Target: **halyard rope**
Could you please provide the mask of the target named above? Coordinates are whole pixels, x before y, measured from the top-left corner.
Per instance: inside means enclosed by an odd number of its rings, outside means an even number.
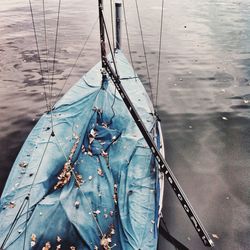
[[[151,82],[148,63],[146,52],[144,38],[142,28],[140,16],[138,4],[138,2],[139,1],[135,0],[137,13],[139,25],[141,38],[142,40],[143,51],[145,60],[146,67],[147,71],[148,81],[150,89],[150,94],[153,104],[154,102],[154,100],[153,95]]]
[[[162,38],[163,26],[163,22],[164,14],[163,16],[164,12],[163,14],[164,8],[164,0],[162,0],[161,10],[161,14],[160,31],[159,47],[158,62],[157,76],[156,85],[156,96],[155,107],[157,110],[158,106],[158,93],[159,87],[160,71],[161,54],[162,46]]]
[[[54,132],[53,115],[52,101],[53,95],[53,89],[55,69],[56,56],[58,40],[59,25],[60,21],[60,16],[61,4],[61,0],[59,0],[57,14],[57,18],[56,33],[55,37],[54,54],[53,59],[52,74],[50,88],[50,111],[51,119],[52,135]]]
[[[110,8],[111,14],[110,12],[111,16],[111,22],[112,32],[112,36],[113,50],[115,49],[115,39],[114,30],[114,26],[113,11],[113,0],[110,0]]]
[[[43,17],[44,33],[45,46],[46,54],[46,63],[47,69],[48,81],[48,83],[50,78],[49,71],[49,66],[48,62],[49,54],[48,41],[47,36],[47,32],[46,17],[45,4],[45,0],[43,0]]]
[[[85,41],[84,42],[82,47],[70,71],[66,78],[64,83],[62,87],[56,97],[56,101],[58,101],[63,90],[66,85],[68,80],[77,64],[77,63],[85,48],[88,41],[89,41],[90,37],[92,34],[97,23],[98,19],[98,17],[92,26],[90,31]]]
[[[62,0],[59,0],[57,14],[57,18],[56,33],[55,37],[54,52],[53,60],[52,71],[51,87],[50,91],[51,99],[52,101],[53,89],[53,84],[55,72],[56,56],[57,51],[58,37],[59,28],[60,18],[61,1]],[[52,110],[52,107],[51,108]]]
[[[37,34],[35,24],[34,18],[32,5],[31,0],[29,0],[29,6],[32,19],[32,23],[34,35],[37,51],[38,60],[40,69],[40,71],[42,79],[42,83],[44,91],[44,97],[46,104],[46,108],[48,112],[49,108],[49,107],[47,95],[45,85],[44,79],[44,75],[42,67],[41,59],[40,55],[40,51],[38,43]]]
[[[126,14],[125,6],[125,2],[126,1],[122,0],[124,18],[125,26],[127,41],[129,53],[131,63],[135,77],[136,77],[136,72],[135,74],[134,68],[134,64],[133,62],[131,49],[129,36],[128,29]],[[136,78],[134,79],[138,80]]]
[[[118,75],[118,73],[115,60],[114,53],[112,50],[110,39],[109,37],[107,28],[106,24],[103,14],[103,12],[101,17],[103,20],[103,22],[105,30],[106,36],[107,34],[108,44],[110,49],[113,62],[116,74]]]

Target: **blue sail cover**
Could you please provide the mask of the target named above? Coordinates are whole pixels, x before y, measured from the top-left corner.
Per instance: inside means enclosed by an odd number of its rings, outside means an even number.
[[[156,249],[158,236],[157,225],[159,206],[159,178],[151,152],[112,82],[109,78],[102,84],[101,65],[100,63],[93,68],[76,84],[71,88],[55,106],[54,112],[44,114],[33,129],[24,144],[13,166],[0,201],[0,244],[4,243],[3,249],[13,250],[26,249],[112,249]],[[149,131],[156,131],[156,122],[150,100],[142,84],[122,53],[118,51],[115,56],[119,75],[123,85]],[[53,135],[52,130],[51,115],[53,122]],[[29,193],[29,199],[25,199]]]

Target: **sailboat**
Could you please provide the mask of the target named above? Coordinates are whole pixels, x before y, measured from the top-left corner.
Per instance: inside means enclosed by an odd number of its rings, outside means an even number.
[[[120,48],[119,34],[115,51],[107,55],[106,48],[107,29],[103,13],[103,1],[99,0],[99,10],[101,61],[96,65],[85,75],[47,112],[42,116],[27,138],[15,161],[0,200],[0,249],[16,250],[21,249],[69,249],[73,250],[88,249],[136,249],[151,250],[157,248],[164,187],[164,175],[170,184],[205,245],[209,246],[214,245],[194,211],[164,158],[164,147],[160,123],[150,99],[143,85]],[[122,3],[117,3],[118,14]]]

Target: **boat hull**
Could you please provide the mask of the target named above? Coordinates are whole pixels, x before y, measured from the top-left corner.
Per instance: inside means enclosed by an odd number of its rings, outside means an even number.
[[[2,222],[0,228],[0,243],[4,241],[11,228],[11,224],[15,221],[15,226],[5,243],[4,249],[16,250],[25,245],[24,249],[42,249],[46,244],[50,244],[53,249],[61,245],[61,249],[69,249],[73,246],[77,249],[126,249],[156,249],[158,237],[158,224],[163,194],[163,177],[159,172],[152,154],[139,130],[109,77],[103,83],[100,63],[93,68],[76,84],[71,88],[55,106],[53,111],[43,115],[26,140],[13,166],[1,198],[0,209],[0,218]],[[164,148],[159,123],[154,115],[154,110],[145,89],[132,68],[122,53],[119,50],[116,54],[116,63],[121,82],[147,128],[154,137],[159,148]],[[18,220],[14,220],[17,213],[23,207]]]

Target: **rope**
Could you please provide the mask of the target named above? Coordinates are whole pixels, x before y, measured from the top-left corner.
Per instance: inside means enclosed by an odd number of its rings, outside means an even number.
[[[35,182],[36,178],[42,163],[44,157],[48,147],[50,140],[52,136],[52,133],[49,137],[44,150],[40,161],[37,169],[32,182],[28,193],[25,199],[27,199],[28,196],[28,201],[26,222],[24,223],[26,223],[25,230],[24,242],[24,246],[23,246],[25,250],[26,238],[27,225],[28,219],[28,214],[30,206],[30,200],[29,198],[31,194],[31,191]]]
[[[26,204],[24,204],[28,201],[29,197],[30,196],[26,196],[21,205],[14,219],[6,236],[0,248],[0,249],[4,249],[4,245],[5,246],[13,231],[20,217],[21,216]]]
[[[118,75],[117,66],[116,68],[115,58],[113,52],[111,48],[112,48],[111,45],[107,29],[106,23],[102,12],[102,16],[105,32],[108,40],[108,44],[110,49],[113,62],[116,74]]]
[[[61,94],[63,90],[66,85],[68,80],[74,69],[77,64],[78,61],[84,50],[86,45],[89,40],[90,36],[91,36],[96,25],[98,20],[98,17],[93,25],[81,49],[71,69],[62,87],[56,97],[56,100],[54,104],[58,101],[59,97]]]
[[[114,30],[114,26],[113,11],[113,2],[114,1],[110,0],[111,15],[111,20],[112,34],[113,49],[114,51],[115,47],[115,39]]]
[[[188,248],[174,237],[169,233],[168,229],[163,217],[162,216],[160,223],[159,229],[159,233],[169,242],[174,246],[176,250],[189,250],[189,248]]]
[[[116,98],[116,94],[117,90],[116,87],[114,93],[114,98],[112,103],[111,108],[113,114],[108,124],[108,125],[112,124],[112,121],[115,116],[114,106]]]
[[[48,44],[47,33],[46,16],[45,7],[45,1],[43,0],[43,17],[44,33],[45,46],[46,50],[46,63],[47,67],[48,81],[49,83],[49,77],[50,79],[49,72],[49,66],[48,62],[49,54]]]
[[[59,0],[58,6],[57,17],[56,33],[55,37],[54,54],[53,59],[52,74],[52,78],[50,86],[50,108],[51,120],[52,134],[54,134],[53,129],[54,131],[53,116],[52,102],[53,94],[53,86],[55,70],[55,64],[56,58],[58,35],[60,19],[60,12],[61,4],[61,0]]]
[[[29,210],[30,204],[30,200],[29,198],[27,202],[27,206],[26,219],[25,224],[24,239],[23,246],[23,250],[25,250],[26,243],[27,233],[27,228],[29,217],[28,219],[29,215]]]
[[[134,68],[134,64],[133,62],[131,49],[129,36],[128,29],[126,14],[125,7],[125,2],[126,1],[122,0],[123,10],[124,15],[125,27],[127,40],[129,53],[131,63],[135,77],[136,77],[136,72],[135,74]],[[134,79],[138,80],[136,78]]]
[[[32,5],[31,0],[29,0],[29,6],[32,19],[32,23],[33,29],[35,40],[37,51],[38,59],[40,70],[41,75],[42,77],[42,81],[44,92],[44,97],[46,104],[46,108],[48,112],[49,108],[47,96],[44,80],[44,74],[43,72],[41,60],[39,47],[38,42],[36,29],[35,24],[34,18]]]
[[[56,33],[55,37],[54,54],[53,58],[52,75],[51,85],[50,94],[50,99],[51,97],[50,101],[51,101],[50,105],[52,105],[52,100],[53,89],[53,85],[55,70],[55,66],[57,47],[58,35],[60,19],[60,12],[61,4],[61,0],[59,0],[57,15],[57,20]],[[50,106],[52,112],[52,106],[51,107]]]
[[[4,248],[5,245],[12,233],[19,219],[22,215],[23,212],[27,202],[28,205],[27,208],[27,214],[26,221],[24,242],[23,249],[25,249],[26,235],[27,224],[29,207],[30,201],[30,197],[31,191],[38,173],[46,151],[52,134],[51,134],[48,140],[41,159],[34,177],[28,193],[24,199],[14,219],[6,236],[0,248]],[[38,42],[36,29],[34,19],[33,10],[31,0],[29,0],[30,14],[31,12],[32,22],[33,28],[36,45],[37,50],[38,58],[42,80],[44,83],[44,77],[41,60],[39,47]],[[44,89],[44,94],[46,103],[47,111],[49,111],[49,107],[47,97],[46,88],[45,90],[45,85],[43,85]],[[44,0],[43,2],[44,22],[44,26],[46,30],[45,14],[44,2]],[[46,45],[47,43],[47,34],[45,39]],[[47,49],[47,44],[46,47]],[[53,122],[52,125],[53,127]]]
[[[152,90],[152,87],[150,77],[148,63],[146,53],[144,38],[142,28],[140,16],[139,11],[138,4],[137,0],[135,0],[137,13],[139,25],[141,37],[142,41],[143,49],[145,60],[146,67],[147,71],[148,80],[150,88],[150,95],[153,102],[154,102]]]
[[[46,18],[45,5],[45,1],[43,0],[43,17],[44,33],[44,37],[46,52],[46,62],[47,66],[48,80],[49,78],[49,70],[48,61],[49,53],[48,46],[47,31]]]
[[[42,156],[35,174],[29,190],[28,193],[24,199],[18,211],[16,216],[15,217],[7,234],[5,239],[0,248],[0,249],[3,248],[11,235],[13,231],[15,226],[23,212],[26,204],[25,203],[26,200],[28,205],[27,210],[27,214],[29,210],[29,208],[30,202],[29,202],[31,191],[35,182],[36,178],[42,163],[44,157],[48,147],[50,140],[52,136],[52,132],[51,135],[49,137],[44,150]],[[26,235],[26,231],[25,231],[24,246],[25,248]],[[28,214],[26,218],[26,224],[27,222]],[[25,227],[25,230],[28,228],[26,227]]]
[[[163,20],[164,14],[163,16],[164,6],[164,0],[162,0],[161,15],[160,33],[159,47],[158,64],[157,78],[156,85],[156,100],[155,107],[157,111],[158,103],[158,94],[159,86],[160,70],[161,54],[162,44],[162,40],[163,24]]]

